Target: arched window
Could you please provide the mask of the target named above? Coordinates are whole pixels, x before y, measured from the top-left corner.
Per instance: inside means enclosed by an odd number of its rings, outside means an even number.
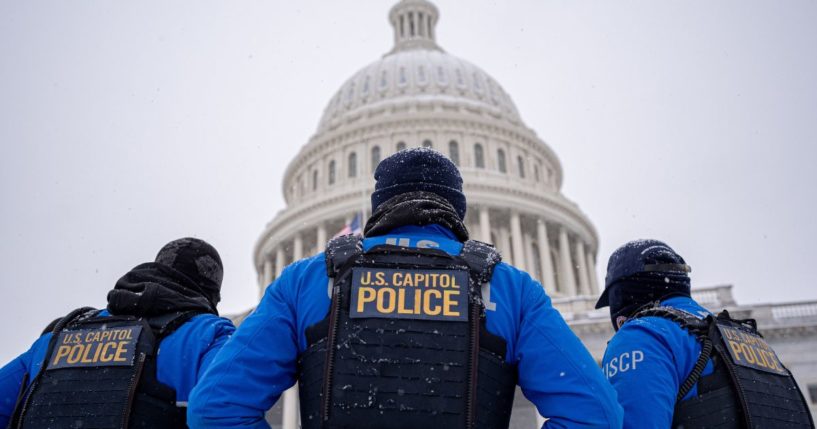
[[[406,143],[402,141],[398,142],[396,147],[397,151],[400,151],[406,149]]]
[[[518,156],[517,159],[518,168],[519,174],[521,178],[525,178],[524,160],[522,156]]]
[[[328,184],[332,186],[335,182],[336,176],[336,163],[333,159],[329,162],[328,169]]]
[[[314,169],[312,173],[312,189],[313,191],[317,190],[318,180],[318,173],[317,169]]]
[[[536,182],[539,182],[540,180],[540,169],[538,163],[534,165],[534,177]]]
[[[460,163],[459,158],[459,151],[458,144],[456,141],[452,140],[449,143],[449,156],[451,160],[455,165],[459,166]]]
[[[379,146],[374,146],[371,150],[371,165],[372,171],[374,171],[378,165],[381,159],[381,150]]]
[[[422,144],[423,147],[429,148],[433,148],[433,145],[431,141],[429,140],[424,140]]]
[[[507,171],[505,153],[503,149],[498,149],[497,154],[497,156],[498,168],[501,173],[506,173]]]
[[[357,157],[356,152],[351,152],[348,156],[348,177],[353,178],[357,176]]]
[[[478,143],[474,145],[475,166],[478,168],[485,168],[485,164],[484,157],[483,148],[481,144]]]

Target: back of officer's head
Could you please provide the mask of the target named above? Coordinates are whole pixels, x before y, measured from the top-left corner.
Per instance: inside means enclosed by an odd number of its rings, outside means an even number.
[[[156,257],[155,262],[174,269],[184,275],[197,285],[214,307],[220,300],[220,291],[223,278],[223,266],[220,256],[214,247],[200,239],[187,237],[175,240],[168,243],[160,249]]]
[[[431,192],[444,198],[454,207],[460,219],[464,218],[466,210],[466,200],[462,190],[462,178],[456,165],[449,159],[440,153],[430,148],[412,148],[400,151],[382,160],[376,169],[374,176],[376,181],[375,190],[371,197],[373,213],[384,202],[395,196],[408,192],[421,191]]]
[[[628,318],[641,308],[651,303],[677,296],[690,296],[690,279],[688,274],[690,269],[682,257],[666,244],[657,240],[635,240],[625,244],[612,253],[608,262],[605,289],[595,308],[610,306],[611,320],[616,331],[627,317]]]

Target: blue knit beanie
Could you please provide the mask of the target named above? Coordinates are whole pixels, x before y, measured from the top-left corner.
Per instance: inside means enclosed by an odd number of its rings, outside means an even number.
[[[378,206],[392,197],[403,193],[415,191],[425,191],[434,193],[446,199],[455,209],[460,218],[464,218],[466,211],[466,200],[462,190],[462,178],[458,169],[455,164],[442,154],[430,148],[410,148],[398,152],[382,160],[376,169],[374,176],[376,181],[375,190],[371,196],[372,212],[376,211]]]

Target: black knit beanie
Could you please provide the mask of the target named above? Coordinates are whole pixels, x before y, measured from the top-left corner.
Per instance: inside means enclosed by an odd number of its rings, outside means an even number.
[[[464,219],[466,211],[466,200],[462,190],[462,178],[458,169],[455,164],[442,154],[430,148],[413,148],[400,151],[382,160],[373,175],[376,181],[375,190],[371,196],[372,212],[375,212],[380,204],[399,194],[415,191],[425,191],[434,193],[446,199],[454,208],[460,218]]]
[[[220,300],[220,291],[223,278],[223,266],[219,255],[215,248],[203,240],[188,237],[175,240],[170,242],[160,249],[156,257],[155,262],[172,268],[182,273],[199,286],[210,302],[215,306]]]

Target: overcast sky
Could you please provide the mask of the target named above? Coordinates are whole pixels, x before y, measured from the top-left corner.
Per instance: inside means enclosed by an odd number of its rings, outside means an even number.
[[[216,246],[226,264],[221,312],[234,313],[253,306],[259,293],[250,253],[264,226],[284,205],[280,188],[285,166],[314,132],[325,105],[345,79],[392,48],[392,34],[386,16],[393,1],[258,1],[232,2],[0,1],[0,266],[0,362],[25,350],[49,321],[81,305],[104,306],[106,293],[126,270],[151,259],[165,242],[184,236],[199,236]],[[817,300],[811,252],[817,235],[817,83],[817,2],[810,0],[762,1],[467,1],[439,1],[438,43],[447,51],[482,67],[509,92],[524,119],[559,155],[565,171],[564,191],[593,221],[600,235],[598,266],[601,280],[610,252],[627,240],[643,237],[663,238],[689,261],[695,286],[730,283],[740,303]]]

